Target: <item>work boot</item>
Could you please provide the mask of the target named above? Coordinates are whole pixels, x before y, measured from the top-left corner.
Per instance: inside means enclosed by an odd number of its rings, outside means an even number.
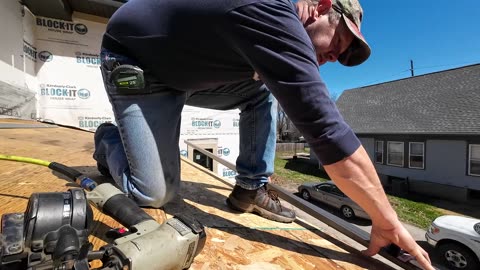
[[[276,192],[272,190],[267,190],[266,185],[263,186],[255,190],[248,190],[236,185],[227,199],[227,203],[229,207],[235,210],[243,212],[252,213],[250,212],[256,213],[265,218],[280,222],[289,223],[294,221],[296,216],[293,210],[282,206]]]
[[[107,137],[112,137],[112,133],[118,133],[117,127],[111,123],[107,122],[101,124],[96,130],[94,136],[95,151],[93,157],[97,162],[97,168],[100,173],[104,176],[110,178],[112,177],[109,171],[108,165],[106,159],[106,151],[105,146],[100,142]]]

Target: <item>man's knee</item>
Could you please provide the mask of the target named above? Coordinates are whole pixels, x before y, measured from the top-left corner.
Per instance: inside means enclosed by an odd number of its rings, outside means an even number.
[[[147,187],[142,190],[136,190],[136,192],[131,192],[137,202],[138,205],[145,207],[159,208],[163,206],[174,198],[178,194],[179,186],[179,181],[175,181],[175,183],[168,185],[157,185],[154,187]]]

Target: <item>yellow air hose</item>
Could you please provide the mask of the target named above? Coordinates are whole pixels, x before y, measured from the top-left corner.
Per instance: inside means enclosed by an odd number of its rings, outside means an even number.
[[[34,164],[38,165],[45,166],[55,171],[59,172],[63,174],[78,184],[83,188],[89,191],[93,190],[97,185],[94,181],[76,170],[59,163],[26,157],[0,154],[0,160],[6,160]]]
[[[40,165],[48,167],[51,163],[51,162],[43,160],[26,157],[16,156],[10,155],[6,155],[0,154],[0,160],[5,160],[16,161],[25,163],[29,163],[33,164]]]

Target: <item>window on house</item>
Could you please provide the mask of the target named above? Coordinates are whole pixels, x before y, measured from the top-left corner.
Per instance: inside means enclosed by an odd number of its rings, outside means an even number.
[[[469,147],[469,175],[478,176],[480,176],[480,144],[470,144]]]
[[[410,142],[409,145],[409,168],[424,169],[424,143],[422,142]]]
[[[375,144],[375,162],[378,163],[383,164],[383,141],[376,141]]]
[[[404,165],[404,143],[402,142],[396,142],[391,141],[387,142],[387,163],[388,165],[399,166],[403,167]]]

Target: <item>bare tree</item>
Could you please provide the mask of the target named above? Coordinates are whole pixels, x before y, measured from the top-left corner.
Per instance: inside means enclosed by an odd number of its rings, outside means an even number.
[[[289,120],[286,114],[283,109],[277,101],[277,140],[283,141],[285,139],[283,139],[288,129],[288,122]]]
[[[280,105],[280,104],[277,103],[277,139],[280,141],[293,141],[298,140],[298,139],[301,135],[301,134],[288,117]]]

